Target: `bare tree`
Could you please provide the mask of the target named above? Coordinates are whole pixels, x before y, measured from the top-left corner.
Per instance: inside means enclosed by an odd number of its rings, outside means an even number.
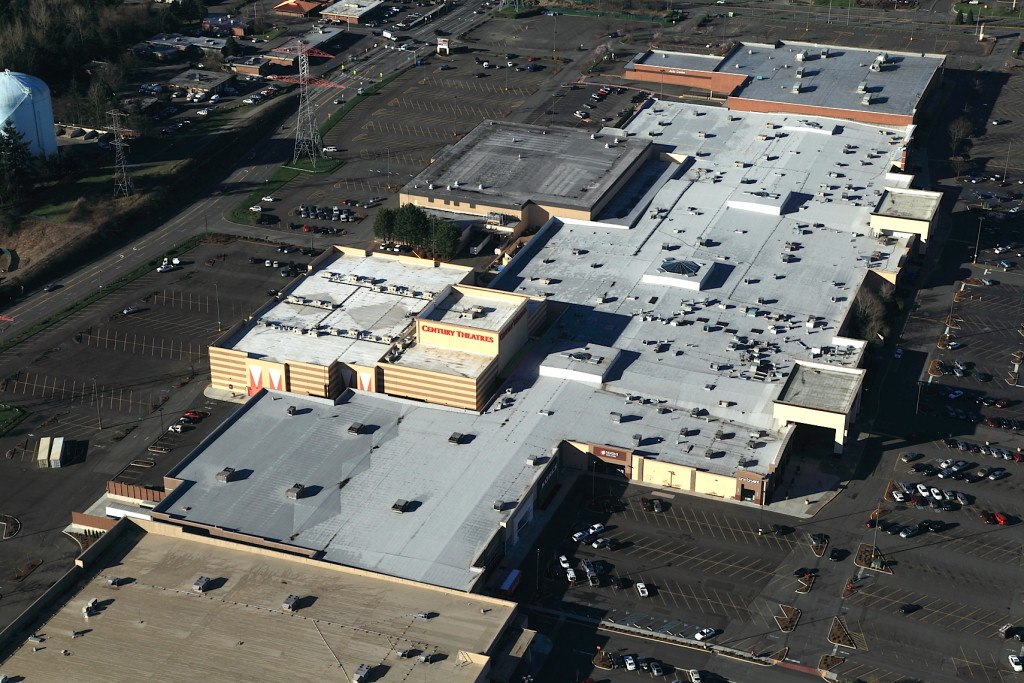
[[[965,138],[969,137],[973,130],[973,125],[970,120],[965,117],[960,117],[949,123],[948,131],[951,141],[951,147],[954,154],[958,152],[961,144]]]

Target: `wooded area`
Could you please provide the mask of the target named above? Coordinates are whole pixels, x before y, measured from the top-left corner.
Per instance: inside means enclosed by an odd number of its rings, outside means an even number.
[[[0,64],[5,68],[39,77],[58,92],[78,78],[83,66],[92,60],[108,60],[118,63],[130,46],[156,33],[176,31],[187,21],[196,21],[206,14],[205,7],[197,0],[187,0],[161,8],[153,4],[126,5],[120,0],[0,0]]]
[[[397,209],[383,208],[379,210],[373,226],[375,236],[381,241],[394,241],[411,246],[421,255],[447,261],[455,257],[458,248],[459,238],[458,229],[451,222],[429,215],[422,209],[412,204],[406,204]]]

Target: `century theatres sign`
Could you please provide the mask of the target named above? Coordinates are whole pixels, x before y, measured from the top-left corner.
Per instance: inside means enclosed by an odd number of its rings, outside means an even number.
[[[628,451],[614,450],[607,448],[601,448],[599,447],[595,449],[595,454],[603,458],[624,459],[628,456]]]
[[[421,325],[422,332],[439,334],[466,340],[492,343],[496,340],[493,335],[470,332],[462,330],[443,327],[438,327],[430,325]]]

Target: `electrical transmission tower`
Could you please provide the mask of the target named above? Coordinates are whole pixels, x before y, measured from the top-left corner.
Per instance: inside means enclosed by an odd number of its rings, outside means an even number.
[[[294,148],[293,163],[298,161],[301,157],[308,157],[315,169],[317,158],[322,157],[322,143],[316,123],[313,105],[310,95],[310,85],[320,86],[343,87],[320,78],[311,78],[309,72],[309,56],[328,58],[335,56],[310,46],[303,41],[297,45],[280,48],[277,52],[297,53],[299,71],[298,78],[290,77],[278,77],[277,79],[299,84],[299,101]]]
[[[114,193],[115,198],[122,195],[127,198],[133,194],[134,189],[132,179],[128,172],[126,153],[128,146],[124,138],[125,129],[122,121],[128,115],[118,110],[107,111],[110,123],[110,131],[114,137],[110,144],[115,148]]]

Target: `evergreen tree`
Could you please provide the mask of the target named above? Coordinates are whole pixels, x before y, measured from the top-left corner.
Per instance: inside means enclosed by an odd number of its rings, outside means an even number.
[[[373,225],[373,232],[379,243],[393,240],[395,221],[395,210],[388,208],[381,208],[378,212]]]
[[[234,36],[228,36],[225,41],[225,47],[222,53],[226,56],[238,56],[242,52]]]
[[[963,11],[958,9],[956,15],[955,22],[958,26],[964,24],[964,16]]]
[[[967,23],[970,24],[974,24],[975,22],[975,18],[974,14],[973,9],[969,9],[966,19]]]
[[[20,200],[31,186],[34,169],[32,165],[33,160],[29,143],[25,142],[24,137],[8,119],[0,132],[0,206],[11,206]]]

